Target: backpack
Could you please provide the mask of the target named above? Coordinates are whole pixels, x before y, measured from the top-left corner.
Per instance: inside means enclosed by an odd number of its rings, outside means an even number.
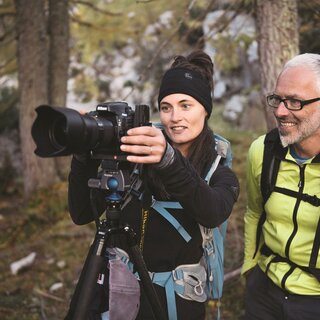
[[[219,227],[211,228],[206,228],[200,225],[199,225],[203,240],[204,257],[206,262],[208,295],[209,299],[220,299],[222,296],[224,277],[224,241],[226,236],[227,224],[227,219]],[[214,134],[217,151],[217,157],[214,162],[205,179],[205,181],[209,184],[212,176],[222,158],[224,160],[223,164],[231,168],[232,166],[232,155],[230,142],[218,134]]]
[[[261,238],[262,230],[263,225],[266,219],[266,213],[264,207],[272,192],[278,192],[283,193],[289,196],[298,197],[298,194],[296,192],[283,188],[275,186],[280,165],[281,159],[274,154],[280,154],[284,159],[287,149],[285,148],[278,149],[281,144],[278,129],[274,128],[266,134],[264,141],[264,146],[262,168],[260,182],[260,187],[262,198],[262,213],[258,222],[256,234],[256,246],[255,251],[253,257],[254,258],[259,250],[260,238]],[[303,194],[299,196],[302,200],[310,203],[316,206],[320,206],[320,200],[315,197]]]
[[[207,228],[199,225],[203,240],[202,246],[203,248],[203,258],[206,274],[206,295],[208,299],[220,299],[222,296],[224,277],[224,241],[226,236],[227,220],[218,227],[212,228]],[[225,165],[231,168],[232,164],[232,154],[230,142],[223,137],[217,134],[214,134],[216,145],[217,156],[206,176],[205,181],[209,184],[212,175],[221,161]],[[165,201],[153,201],[151,207],[164,217],[180,234],[187,242],[191,239],[190,235],[187,232],[173,216],[165,209],[183,209],[179,202]],[[183,289],[179,287],[171,285],[171,289],[168,289],[168,285],[171,272],[168,272],[165,277],[162,277],[161,281],[153,281],[156,283],[165,287],[167,293],[170,290],[174,290],[179,294]],[[176,309],[173,292],[172,292],[170,298],[167,294],[169,318],[171,320],[176,319]],[[175,281],[179,277],[184,278],[178,273],[174,273]],[[218,320],[220,317],[219,303],[218,305]],[[197,300],[203,302],[205,301]]]

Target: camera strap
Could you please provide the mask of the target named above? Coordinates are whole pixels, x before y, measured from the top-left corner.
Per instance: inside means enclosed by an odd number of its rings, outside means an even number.
[[[138,197],[136,198],[140,199],[142,193],[140,189],[141,189],[142,183],[141,175],[142,169],[142,165],[136,164],[135,165],[130,175],[130,187],[127,191],[123,197],[123,203],[121,207],[122,211],[131,200],[133,196]]]
[[[142,173],[142,181],[144,188],[144,189],[139,198],[140,198],[142,206],[141,211],[141,234],[139,246],[142,253],[143,251],[144,241],[146,232],[149,215],[149,211],[152,203],[152,195],[147,183],[146,179],[147,173],[147,168],[145,168],[145,169]]]
[[[144,246],[144,242],[147,225],[148,220],[149,216],[149,209],[146,209],[142,208],[141,211],[141,234],[139,246],[142,253],[143,252]]]

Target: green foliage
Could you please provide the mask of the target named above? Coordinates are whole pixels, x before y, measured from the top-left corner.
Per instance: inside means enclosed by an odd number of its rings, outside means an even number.
[[[15,55],[16,51],[16,47],[15,18],[15,11],[14,4],[13,0],[3,0],[0,4],[0,21],[1,25],[0,36],[0,76],[8,74],[11,74],[16,71],[16,62]]]
[[[109,75],[110,67],[107,65],[100,71],[97,62],[102,56],[112,62],[117,58],[115,49],[122,49],[130,40],[137,56],[141,57],[141,63],[137,68],[138,75],[147,75],[142,81],[147,78],[151,80],[152,85],[156,86],[158,71],[169,62],[173,55],[187,52],[192,48],[203,46],[201,23],[206,14],[215,9],[233,10],[238,13],[253,14],[253,0],[228,1],[219,6],[213,1],[203,0],[192,1],[148,0],[123,0],[105,1],[97,0],[85,1],[69,0],[69,5],[71,32],[71,60],[92,67],[96,74],[84,75],[77,77],[75,83],[77,93],[82,101],[86,102],[92,100],[104,101],[110,95],[108,83],[102,83],[94,78],[99,74]],[[241,68],[237,52],[240,47],[248,48],[253,39],[241,33],[234,38],[223,34],[230,19],[226,16],[221,19],[216,27],[215,41],[207,39],[217,51],[216,62],[225,74],[229,74]],[[0,33],[0,62],[0,74],[9,74],[16,71],[16,55],[15,12],[13,0],[3,0],[0,5],[0,12],[4,15],[0,17],[3,28]],[[317,13],[317,0],[299,2],[300,28],[300,46],[302,51],[317,52],[317,37],[319,29],[319,17]],[[174,18],[169,28],[161,27],[156,36],[145,36],[146,27],[159,21],[159,16],[166,11],[173,11]],[[76,73],[83,73],[83,67],[73,67],[70,73],[70,78]],[[134,87],[139,90],[143,88],[143,84],[136,83]]]
[[[320,22],[319,5],[319,1],[315,0],[309,1],[298,1],[298,13],[300,18],[299,31],[299,42],[300,52],[318,53],[319,55],[320,49],[320,41],[317,39],[320,39]],[[311,9],[314,8],[314,10]]]
[[[92,53],[97,52],[99,55],[110,52],[114,48],[121,48],[127,44],[128,39],[132,39],[136,43],[140,42],[147,25],[155,22],[161,13],[168,10],[174,10],[178,17],[185,8],[185,4],[179,2],[164,0],[166,1],[159,1],[143,2],[127,0],[117,0],[107,4],[97,0],[89,2],[96,8],[100,10],[93,10],[92,7],[85,5],[81,2],[79,4],[75,1],[72,8],[73,16],[71,28],[71,32],[73,36],[75,45],[72,50],[75,52],[81,52],[81,62],[91,64],[93,57]]]
[[[215,60],[215,64],[219,66],[219,70],[220,69],[227,74],[232,72],[234,70],[239,68],[239,58],[237,54],[237,50],[238,44],[231,36],[224,37],[220,36],[214,42],[214,46],[216,50]],[[225,59],[226,55],[226,51],[228,54],[228,59]]]
[[[255,38],[248,36],[250,35],[244,34],[240,34],[238,37],[237,41],[239,44],[240,45],[246,50],[247,50]]]

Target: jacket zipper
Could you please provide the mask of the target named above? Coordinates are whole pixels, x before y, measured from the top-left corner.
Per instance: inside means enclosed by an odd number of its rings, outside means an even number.
[[[292,217],[294,228],[287,242],[285,250],[285,254],[288,259],[290,259],[289,254],[290,247],[293,240],[298,230],[297,215],[301,200],[302,199],[298,198],[295,204],[294,210],[293,213],[293,217]],[[300,165],[299,168],[300,174],[299,172],[300,179],[298,185],[299,190],[298,191],[299,195],[302,195],[303,193],[304,186],[305,172],[305,165]]]

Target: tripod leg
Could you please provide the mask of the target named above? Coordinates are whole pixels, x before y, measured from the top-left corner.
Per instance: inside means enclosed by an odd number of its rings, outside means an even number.
[[[105,241],[104,237],[101,237],[101,232],[97,238],[97,235],[90,249],[88,254],[83,268],[75,290],[74,294],[71,301],[69,310],[65,320],[88,320],[88,310],[94,294],[95,287],[97,284],[98,277],[103,267],[103,264],[106,263],[104,256],[105,250]]]
[[[135,244],[133,231],[129,227],[125,227],[126,234],[129,245],[130,252],[129,253],[131,259],[138,273],[144,290],[152,309],[153,313],[154,319],[159,320],[163,320],[167,319],[160,302],[151,280],[146,266],[141,253],[139,246]]]

